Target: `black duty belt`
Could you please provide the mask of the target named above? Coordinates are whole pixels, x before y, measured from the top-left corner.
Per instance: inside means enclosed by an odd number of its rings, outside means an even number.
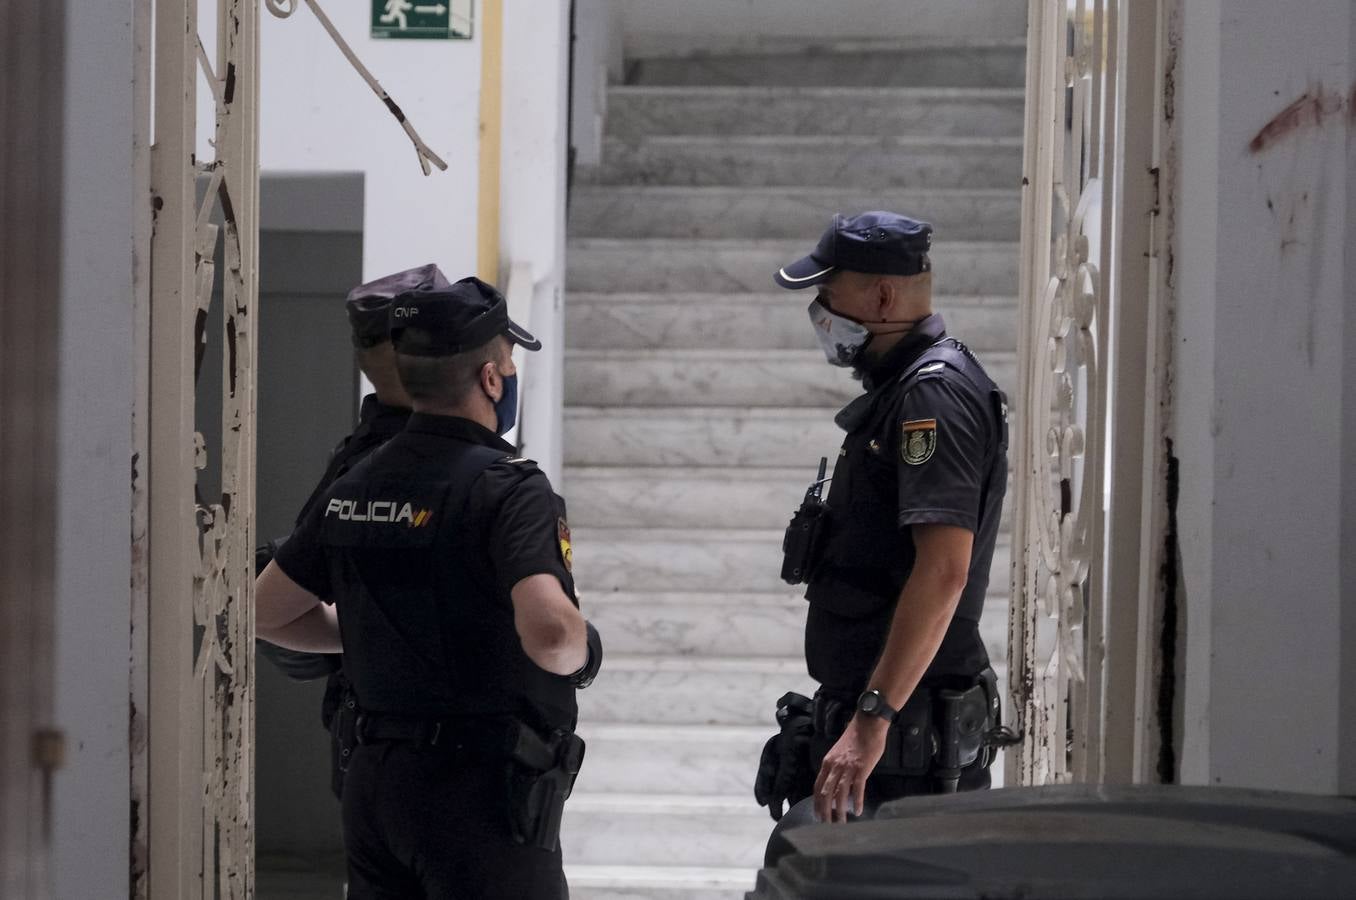
[[[383,742],[399,742],[465,750],[486,755],[507,756],[521,726],[513,720],[478,716],[464,716],[428,719],[363,712],[357,716],[353,734],[359,746]]]

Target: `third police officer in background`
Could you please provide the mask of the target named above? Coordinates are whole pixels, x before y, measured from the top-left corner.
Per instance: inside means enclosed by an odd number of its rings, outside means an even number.
[[[591,682],[602,659],[598,635],[579,613],[572,577],[572,553],[563,504],[543,473],[499,437],[515,424],[518,380],[511,354],[513,344],[535,351],[541,344],[508,318],[504,297],[490,285],[469,277],[446,289],[405,292],[391,304],[391,336],[400,378],[415,407],[406,428],[328,489],[257,581],[257,620],[260,636],[296,650],[333,651],[343,647],[344,669],[357,697],[356,741],[342,796],[350,898],[559,898],[567,895],[558,840],[563,805],[582,761],[583,743],[575,734],[575,690]]]
[[[391,298],[414,289],[445,289],[451,284],[436,265],[431,263],[367,282],[349,291],[345,305],[358,367],[374,388],[362,399],[357,428],[333,447],[323,475],[297,515],[294,527],[299,527],[316,501],[323,497],[333,483],[404,428],[411,412],[411,401],[400,382],[388,326]],[[259,640],[259,652],[289,677],[298,681],[327,680],[321,707],[321,723],[331,736],[331,788],[336,797],[342,796],[343,775],[354,746],[353,729],[356,703],[342,670],[342,654],[300,653]],[[256,575],[260,574],[286,538],[275,539],[256,551]]]
[[[897,796],[987,788],[999,723],[999,697],[979,628],[1007,480],[1005,397],[965,345],[948,335],[941,316],[932,311],[931,225],[889,212],[870,212],[852,217],[837,216],[810,255],[779,270],[775,280],[786,289],[818,289],[809,309],[810,322],[831,365],[851,367],[866,391],[835,418],[845,433],[824,504],[811,492],[787,533],[785,579],[808,584],[805,647],[809,673],[821,685],[813,701],[787,694],[778,713],[784,730],[769,743],[759,774],[758,797],[779,818],[783,800],[794,802],[811,793],[817,819],[838,822]],[[808,798],[793,818],[805,819]]]

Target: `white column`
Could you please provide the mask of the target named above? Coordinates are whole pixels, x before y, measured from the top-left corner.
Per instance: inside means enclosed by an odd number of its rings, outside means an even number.
[[[1353,74],[1353,5],[1345,0],[1291,4],[1192,1],[1183,5],[1182,80],[1176,87],[1182,158],[1175,268],[1174,452],[1180,463],[1181,494],[1177,509],[1181,558],[1179,601],[1185,640],[1180,747],[1182,777],[1192,782],[1323,792],[1337,792],[1342,752],[1339,723],[1343,684],[1351,684],[1351,653],[1343,654],[1343,596],[1352,604],[1350,563],[1343,571],[1343,525],[1351,525],[1351,443],[1344,445],[1342,408],[1351,406],[1348,358],[1356,348],[1343,340],[1351,294],[1352,175],[1349,141]]]
[[[50,162],[63,172],[60,296],[24,298],[60,318],[57,463],[58,477],[56,552],[56,724],[65,733],[66,763],[53,782],[53,897],[67,898],[127,896],[129,829],[129,721],[130,527],[134,373],[133,326],[133,71],[132,4],[99,2],[69,9],[66,18],[62,157]]]
[[[530,327],[543,343],[543,349],[525,359],[520,433],[523,454],[538,461],[556,485],[560,483],[563,388],[564,328],[565,159],[568,130],[566,121],[569,41],[568,7],[561,3],[545,9],[526,4],[506,3],[504,11],[503,115],[500,223],[501,272],[525,265],[532,275]]]
[[[1342,664],[1339,680],[1342,687],[1341,704],[1338,709],[1340,725],[1339,744],[1343,749],[1339,770],[1339,792],[1348,795],[1356,794],[1356,553],[1344,552],[1341,557],[1342,628],[1341,632]],[[1344,548],[1356,547],[1356,477],[1350,473],[1356,473],[1356,316],[1349,301],[1344,314],[1344,360],[1342,406],[1343,433],[1341,470],[1344,474],[1341,489],[1342,519],[1340,546]],[[1356,171],[1356,126],[1356,122],[1348,126],[1347,151],[1345,283],[1343,293],[1348,299],[1356,295],[1356,178],[1351,175]],[[1356,14],[1352,14],[1349,33],[1349,65],[1356,67]],[[1352,97],[1350,114],[1356,116],[1356,97]]]

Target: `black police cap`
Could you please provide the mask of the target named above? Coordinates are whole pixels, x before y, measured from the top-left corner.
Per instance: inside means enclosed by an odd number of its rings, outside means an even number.
[[[837,214],[811,254],[780,269],[774,277],[779,286],[790,289],[801,289],[822,283],[840,269],[873,274],[914,275],[932,270],[928,253],[931,247],[932,226],[928,223],[887,211],[872,211],[849,217]]]
[[[529,351],[540,350],[541,342],[508,317],[506,298],[494,287],[472,275],[441,289],[424,287],[401,294],[391,303],[389,328],[390,338],[397,352],[409,355],[438,357],[456,355],[482,346],[500,334]]]
[[[412,268],[365,283],[351,290],[345,300],[354,346],[360,349],[373,347],[388,340],[389,306],[395,297],[412,290],[425,289],[447,289],[451,284],[436,265],[431,263],[416,268]]]

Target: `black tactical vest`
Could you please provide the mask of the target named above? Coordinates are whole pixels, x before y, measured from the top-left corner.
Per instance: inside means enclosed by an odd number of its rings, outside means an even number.
[[[327,496],[320,539],[326,548],[344,647],[344,668],[366,712],[426,718],[513,715],[540,729],[572,728],[576,718],[575,690],[565,679],[542,670],[527,657],[515,630],[511,599],[496,590],[483,545],[491,523],[469,520],[467,513],[472,486],[487,467],[507,456],[499,449],[450,437],[403,431],[337,483]]]
[[[986,457],[987,475],[975,539],[971,576],[956,612],[958,618],[977,622],[981,615],[998,526],[998,515],[1007,480],[1005,396],[959,341],[945,337],[926,350],[901,373],[846,407],[837,419],[847,433],[836,464],[828,500],[829,516],[823,559],[807,592],[807,599],[818,608],[844,620],[875,620],[882,641],[894,606],[914,564],[915,552],[907,532],[898,528],[898,492],[899,428],[895,418],[902,398],[921,377],[960,377],[991,408],[992,436]],[[807,643],[815,643],[818,635],[807,635]],[[950,372],[936,372],[939,364]]]

